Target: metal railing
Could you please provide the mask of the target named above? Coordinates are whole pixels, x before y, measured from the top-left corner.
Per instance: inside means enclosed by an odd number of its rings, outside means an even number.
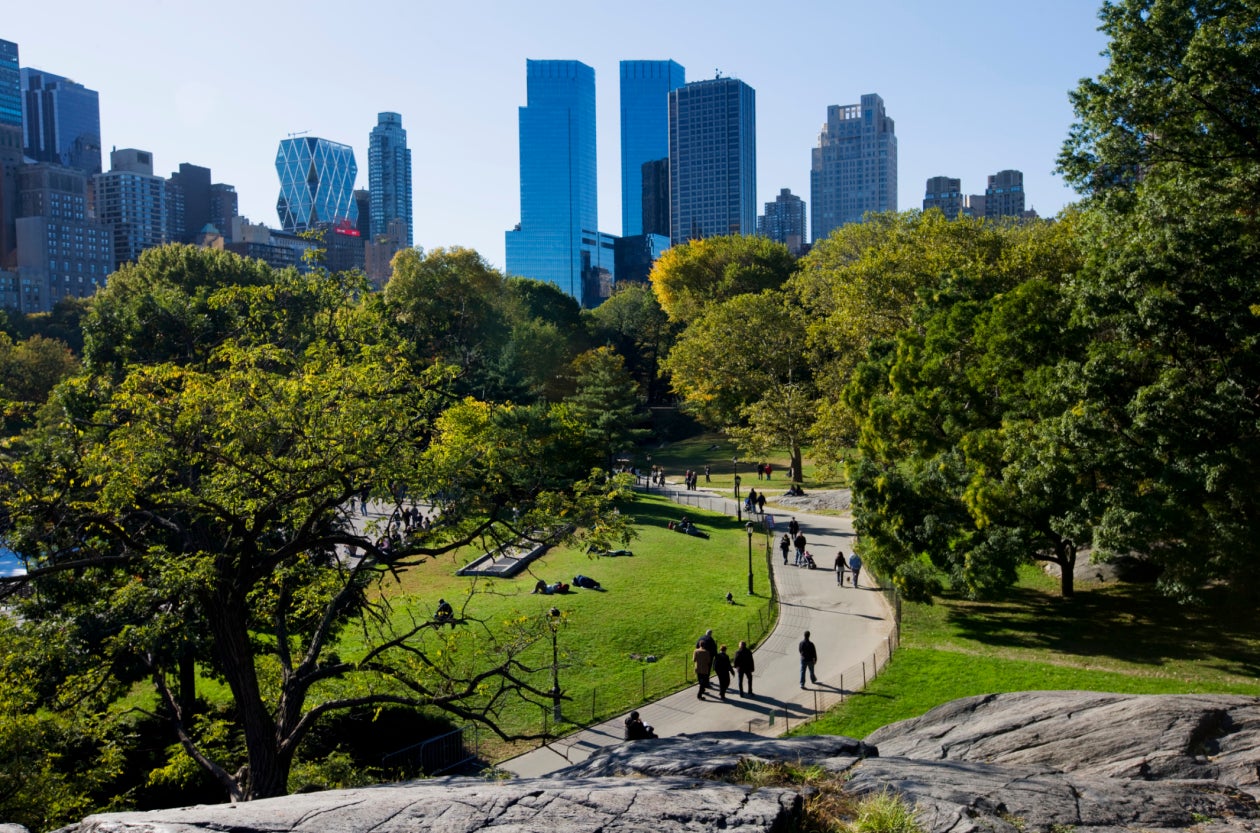
[[[437,775],[478,758],[480,754],[478,726],[473,725],[459,728],[385,755],[382,760],[384,765],[403,766],[418,770],[426,775]],[[471,733],[471,745],[468,737]]]

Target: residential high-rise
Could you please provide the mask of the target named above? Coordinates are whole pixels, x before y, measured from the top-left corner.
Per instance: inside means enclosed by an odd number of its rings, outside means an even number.
[[[721,235],[754,233],[756,226],[756,170],[755,91],[739,79],[719,77],[715,79],[689,83],[670,92],[669,103],[669,157],[671,240],[675,245],[692,239]]]
[[[944,176],[936,176],[927,180],[924,199],[922,204],[923,212],[935,208],[941,209],[947,219],[954,219],[964,212],[965,202],[961,189],[961,180]]]
[[[1025,196],[1023,186],[1023,175],[1021,171],[1008,169],[988,176],[984,202],[984,217],[991,219],[1008,216],[1020,217],[1024,214],[1025,204]]]
[[[153,157],[150,152],[134,149],[111,150],[111,170],[94,177],[96,218],[112,226],[114,242],[114,268],[136,260],[142,251],[169,242],[166,182],[162,177],[154,175]]]
[[[402,218],[406,223],[406,245],[411,247],[413,238],[411,153],[406,144],[406,133],[398,113],[383,112],[378,114],[378,125],[372,129],[369,139],[369,185],[371,209],[370,232],[372,239],[386,235],[390,221]]]
[[[209,222],[230,242],[230,235],[233,218],[237,217],[239,212],[238,203],[238,197],[234,185],[223,183],[214,183],[210,186],[209,197]]]
[[[109,224],[89,218],[87,208],[88,177],[81,171],[47,163],[25,165],[19,173],[20,205],[16,225],[17,243],[17,269],[20,279],[16,302],[24,313],[48,311],[63,298],[89,296],[102,286],[115,267],[113,230]]]
[[[27,67],[21,69],[23,97],[24,153],[33,159],[78,169],[91,176],[102,172],[102,155],[98,93],[62,76]]]
[[[790,189],[783,188],[774,201],[765,203],[765,213],[758,218],[757,229],[758,234],[785,245],[794,256],[799,256],[804,253],[806,241],[806,203],[798,196],[791,193]]]
[[[547,281],[585,304],[584,281],[600,269],[613,270],[610,246],[606,265],[598,231],[595,94],[594,69],[580,62],[564,60],[527,60],[527,104],[519,109],[519,136],[521,221],[516,228],[505,233],[507,273]]]
[[[669,153],[669,93],[685,83],[685,69],[672,60],[654,61],[630,60],[620,62],[620,109],[622,220],[622,236],[634,236],[645,233],[669,233],[645,230],[643,226],[643,187],[642,170],[644,164],[666,158]]]
[[[862,95],[859,104],[829,106],[817,147],[812,150],[811,181],[811,239],[816,242],[825,238],[838,226],[860,221],[867,212],[895,211],[897,207],[897,146],[893,120],[886,116],[884,102],[878,94]]]
[[[371,196],[369,189],[354,189],[353,196],[358,214],[356,227],[364,239],[372,240],[371,223],[372,219]]]
[[[353,225],[357,223],[358,213],[353,194],[357,170],[353,150],[350,146],[315,137],[302,136],[286,138],[280,142],[275,162],[280,185],[277,209],[283,230],[291,232],[306,231],[321,223],[336,223],[346,218]]]

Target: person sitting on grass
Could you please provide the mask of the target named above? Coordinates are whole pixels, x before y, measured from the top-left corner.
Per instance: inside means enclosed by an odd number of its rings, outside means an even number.
[[[445,599],[439,599],[435,614],[435,620],[441,622],[451,621],[453,618],[453,608]]]

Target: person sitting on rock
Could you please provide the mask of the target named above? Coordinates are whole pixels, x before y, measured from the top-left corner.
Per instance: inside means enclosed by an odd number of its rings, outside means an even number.
[[[653,739],[657,737],[652,726],[645,725],[637,711],[632,711],[629,716],[625,719],[625,740]]]

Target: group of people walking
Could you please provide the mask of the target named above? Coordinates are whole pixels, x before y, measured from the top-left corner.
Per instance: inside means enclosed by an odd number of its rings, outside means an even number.
[[[798,521],[793,516],[789,522],[788,531],[780,539],[779,546],[782,556],[783,564],[787,565],[789,561],[789,552],[794,550],[795,554],[794,566],[809,565],[812,569],[816,565],[806,549],[807,541]],[[846,570],[852,574],[854,588],[858,587],[862,563],[860,556],[855,552],[846,558],[843,550],[838,550],[834,563],[838,585],[844,586]]]
[[[697,699],[703,700],[711,688],[710,677],[716,676],[719,699],[724,701],[733,676],[737,676],[737,686],[740,696],[753,696],[753,682],[754,662],[752,652],[745,641],[741,641],[733,659],[727,653],[728,648],[725,644],[719,645],[713,636],[712,629],[708,629],[697,641],[693,656],[693,664],[698,684]],[[745,695],[745,683],[748,689]]]

